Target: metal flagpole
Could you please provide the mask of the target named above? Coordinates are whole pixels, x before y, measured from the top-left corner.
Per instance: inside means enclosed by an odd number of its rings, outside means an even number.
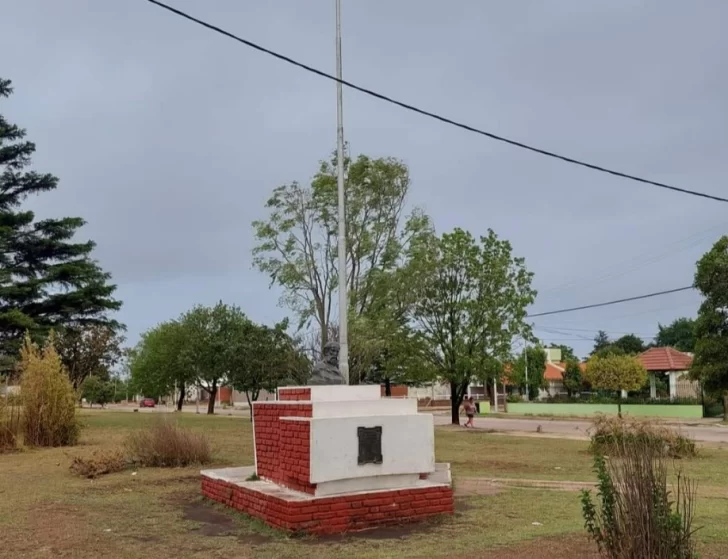
[[[340,345],[339,360],[339,368],[345,383],[349,385],[348,340],[347,312],[348,308],[346,252],[345,196],[344,183],[344,148],[343,125],[343,94],[341,81],[337,82],[337,172],[338,194],[338,260],[339,282],[339,341]],[[336,0],[336,74],[338,80],[342,79],[341,34],[341,0]]]

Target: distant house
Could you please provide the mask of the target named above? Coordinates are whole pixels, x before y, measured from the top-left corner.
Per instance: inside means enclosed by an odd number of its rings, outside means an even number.
[[[681,352],[671,347],[654,347],[640,354],[638,358],[648,372],[650,380],[650,398],[657,398],[656,381],[657,375],[667,375],[669,382],[669,399],[684,398],[700,398],[701,391],[699,382],[690,380],[687,375],[693,359],[692,354]]]

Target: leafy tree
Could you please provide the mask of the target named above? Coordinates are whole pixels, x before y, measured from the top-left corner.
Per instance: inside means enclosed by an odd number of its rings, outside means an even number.
[[[512,371],[509,377],[511,384],[518,386],[521,393],[528,391],[529,399],[536,399],[539,393],[539,389],[547,387],[544,379],[544,375],[546,367],[546,355],[544,349],[538,346],[531,346],[526,349],[525,352],[521,352],[513,362]],[[526,382],[526,375],[528,379]]]
[[[155,399],[172,393],[176,389],[180,391],[176,409],[181,411],[187,387],[196,382],[196,372],[185,351],[190,342],[189,335],[184,323],[177,320],[162,323],[142,334],[141,338],[130,358],[131,383],[134,391]]]
[[[440,377],[450,383],[453,424],[459,424],[459,408],[469,385],[487,366],[489,358],[504,359],[509,355],[512,342],[516,335],[531,335],[525,320],[527,306],[533,302],[536,292],[531,286],[533,274],[527,271],[524,260],[513,256],[510,242],[500,239],[490,229],[488,235],[477,240],[469,233],[458,228],[439,238],[432,235],[421,238],[410,248],[409,272],[411,276],[408,287],[416,296],[409,313],[416,332],[423,340],[427,359]]]
[[[599,330],[594,339],[594,346],[592,350],[591,355],[595,354],[601,350],[613,344],[606,332],[602,330]]]
[[[694,358],[691,370],[691,376],[701,381],[705,389],[710,392],[723,398],[724,420],[728,422],[728,236],[723,236],[715,244],[698,262],[694,285],[700,291],[704,298],[699,310],[695,328],[696,338]]]
[[[655,345],[659,347],[672,347],[680,351],[690,353],[694,352],[696,340],[696,321],[690,318],[682,317],[675,320],[670,324],[665,326],[658,324],[658,333],[655,339]]]
[[[633,334],[627,334],[617,339],[613,344],[613,346],[620,349],[626,354],[631,354],[633,355],[641,353],[645,351],[646,347],[642,339]]]
[[[33,212],[19,208],[28,196],[54,190],[59,180],[51,175],[26,170],[35,151],[35,144],[25,140],[25,130],[9,122],[0,114],[0,243],[2,247],[0,254],[0,360],[5,367],[12,367],[26,331],[36,340],[44,339],[50,330],[91,325],[103,325],[116,329],[121,325],[109,318],[109,313],[120,308],[121,303],[113,298],[116,287],[108,283],[110,278],[91,257],[95,244],[91,241],[78,243],[72,240],[84,224],[84,219],[76,217],[36,220]],[[0,101],[12,93],[11,82],[0,78]]]
[[[84,380],[81,386],[81,396],[88,402],[91,408],[95,403],[103,406],[112,401],[114,394],[114,386],[111,382],[103,380],[95,375],[91,375]]]
[[[622,347],[617,346],[615,343],[611,343],[602,347],[598,350],[592,353],[591,357],[599,357],[618,356],[622,356],[627,354]]]
[[[581,367],[578,360],[572,359],[566,360],[565,369],[563,375],[563,384],[570,398],[575,392],[581,391],[583,383]]]
[[[78,390],[86,378],[92,375],[107,381],[110,377],[110,371],[120,360],[122,356],[120,346],[124,339],[116,330],[106,325],[87,325],[83,326],[66,328],[57,333],[55,344],[56,349],[63,363],[67,370],[74,389]]]
[[[595,356],[587,361],[585,375],[592,387],[601,390],[617,391],[621,398],[621,391],[633,391],[638,390],[647,382],[648,376],[646,369],[636,357],[627,355],[608,355],[603,357]],[[619,414],[621,418],[621,401],[619,407]]]
[[[570,360],[579,360],[575,353],[573,348],[567,345],[563,344],[551,344],[548,348],[557,349],[561,350],[561,362],[567,362]]]
[[[309,188],[296,182],[276,188],[265,206],[270,211],[267,220],[253,222],[257,243],[254,252],[254,264],[284,290],[282,303],[297,313],[299,329],[315,322],[321,349],[327,343],[332,324],[333,295],[338,283],[337,246],[337,205],[336,157],[322,162]],[[403,219],[406,197],[410,184],[409,172],[405,164],[393,158],[374,159],[361,155],[355,160],[345,159],[345,186],[347,201],[347,265],[351,319],[368,314],[371,309],[382,304],[382,297],[390,285],[391,273],[401,262],[403,251],[413,239],[430,230],[430,219],[417,209]]]

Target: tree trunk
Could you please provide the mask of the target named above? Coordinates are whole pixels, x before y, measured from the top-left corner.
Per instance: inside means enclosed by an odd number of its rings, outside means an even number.
[[[724,392],[723,397],[723,421],[728,423],[728,392]]]
[[[182,411],[185,399],[185,388],[186,388],[184,383],[180,383],[180,393],[179,398],[177,404],[177,411]]]
[[[208,409],[207,414],[210,415],[214,415],[215,403],[216,398],[218,389],[217,387],[217,383],[215,380],[212,384],[212,388],[208,391],[209,395]]]
[[[385,396],[387,397],[391,397],[391,382],[389,377],[385,378]]]
[[[248,391],[245,391],[245,393],[249,408],[250,421],[252,422],[253,420],[253,411],[251,399]]]
[[[457,383],[450,381],[451,395],[451,419],[453,425],[460,425],[459,411],[468,385],[467,381],[464,385],[458,385]]]

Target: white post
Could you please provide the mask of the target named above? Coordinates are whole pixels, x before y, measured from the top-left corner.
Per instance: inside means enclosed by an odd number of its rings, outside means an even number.
[[[493,386],[494,406],[494,413],[498,413],[498,400],[497,385],[497,381],[495,377],[494,376],[493,382]]]
[[[528,402],[530,398],[528,380],[528,371],[527,348],[527,342],[524,341],[524,350],[525,372],[525,378],[526,388],[525,401]]]
[[[348,342],[348,330],[347,317],[348,303],[347,288],[345,202],[344,175],[343,102],[342,81],[337,81],[337,174],[338,196],[338,260],[339,282],[339,341],[340,345],[339,360],[339,368],[345,383],[349,385]],[[336,0],[336,74],[338,80],[342,80],[341,33],[341,0]]]
[[[652,399],[656,399],[657,395],[656,394],[656,382],[655,373],[651,372],[649,376],[650,380],[650,398]]]
[[[669,372],[669,394],[670,400],[674,400],[677,396],[677,382],[678,372]]]

